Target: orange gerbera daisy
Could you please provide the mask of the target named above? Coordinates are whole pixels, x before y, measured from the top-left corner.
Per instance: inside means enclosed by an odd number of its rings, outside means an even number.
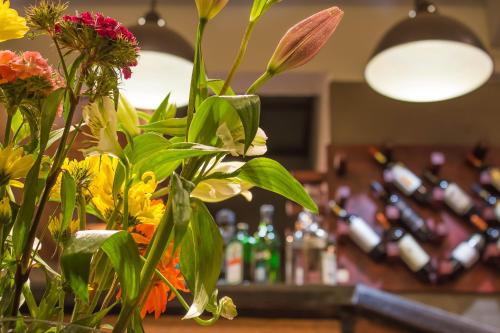
[[[154,313],[156,319],[158,319],[162,313],[166,312],[167,303],[175,298],[175,294],[170,289],[166,283],[155,274],[141,312],[141,317],[144,318],[147,313]],[[173,243],[171,243],[168,248],[157,267],[161,274],[178,290],[186,292],[190,291],[186,287],[184,279],[179,268],[179,251],[173,252]],[[131,228],[131,234],[138,246],[140,254],[144,255],[148,245],[153,236],[156,226],[151,224],[140,224]]]

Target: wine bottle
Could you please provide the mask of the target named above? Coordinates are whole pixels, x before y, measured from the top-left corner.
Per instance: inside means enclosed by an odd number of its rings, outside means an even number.
[[[370,152],[373,157],[384,169],[390,173],[392,181],[396,188],[406,196],[414,198],[418,202],[425,205],[430,203],[429,197],[429,192],[424,185],[422,180],[403,164],[399,162],[392,161],[384,154],[379,150],[374,147],[370,148]]]
[[[494,213],[496,221],[500,223],[500,200],[494,195],[486,189],[480,185],[475,183],[472,187],[473,192],[477,194],[480,198],[484,200],[487,205],[493,208]]]
[[[406,228],[421,241],[426,241],[433,240],[434,237],[425,220],[402,198],[397,194],[388,192],[379,182],[373,182],[371,186],[377,196],[383,200],[389,205],[395,206],[400,212],[400,220],[404,227]]]
[[[353,242],[357,245],[366,253],[375,260],[378,261],[385,257],[385,248],[381,237],[369,226],[367,222],[360,217],[349,213],[340,207],[336,202],[332,200],[329,205],[334,214],[347,224],[349,228],[349,236]]]
[[[452,252],[450,256],[450,262],[452,266],[452,269],[450,274],[450,278],[454,278],[464,271],[471,268],[480,258],[483,251],[485,247],[486,243],[485,237],[479,233],[474,233],[469,239],[465,241],[460,243]]]
[[[226,283],[235,285],[236,284],[240,284],[245,280],[250,280],[250,265],[252,238],[248,233],[249,226],[245,223],[239,223],[236,225],[237,229],[236,234],[226,247],[225,252],[226,282]]]
[[[281,244],[272,222],[274,211],[274,207],[271,205],[262,205],[260,209],[261,219],[257,232],[255,234],[255,243],[252,249],[252,266],[254,281],[260,283],[274,283],[279,282],[281,265]]]
[[[399,250],[399,256],[408,268],[422,281],[434,283],[437,279],[436,269],[432,263],[431,258],[410,233],[406,232],[406,230],[400,227],[391,227],[391,225],[384,213],[378,213],[376,216],[376,220],[382,225],[388,236],[388,240],[396,243]]]
[[[480,175],[481,183],[486,186],[491,190],[497,192],[494,194],[500,194],[500,168],[488,165],[485,161],[487,153],[487,147],[482,144],[478,144],[466,157],[467,162],[472,166],[480,171]]]
[[[487,222],[480,217],[478,210],[472,198],[456,183],[443,179],[438,179],[435,175],[428,171],[424,171],[424,177],[443,191],[443,200],[447,207],[457,215],[467,220],[476,226],[481,225],[486,225],[485,230],[487,229]],[[482,229],[482,226],[477,228]]]

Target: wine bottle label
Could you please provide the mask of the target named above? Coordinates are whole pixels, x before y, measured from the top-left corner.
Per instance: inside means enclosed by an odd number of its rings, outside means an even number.
[[[397,188],[406,195],[409,196],[413,194],[422,184],[422,180],[418,177],[410,170],[402,165],[396,164],[391,169],[392,174],[394,178],[394,182]]]
[[[410,234],[406,234],[398,241],[398,245],[400,253],[400,257],[413,272],[417,272],[421,269],[430,261],[430,257],[420,245],[416,241]]]
[[[263,266],[257,266],[255,269],[254,276],[255,282],[266,282],[267,280],[267,275],[266,268]]]
[[[226,256],[225,260],[226,264],[226,282],[230,284],[239,284],[243,282],[243,245],[240,243],[235,241],[229,243],[226,249]]]
[[[399,200],[393,204],[399,209],[401,215],[401,219],[407,228],[409,228],[413,233],[425,227],[425,222],[412,208],[407,202],[402,200]]]
[[[452,251],[451,257],[460,262],[465,268],[469,268],[473,266],[478,260],[480,256],[477,250],[471,247],[466,243],[465,242],[460,244]]]
[[[494,213],[495,211],[495,216],[498,222],[499,220],[500,222],[500,203],[497,203],[495,206]]]
[[[380,236],[362,219],[353,215],[349,220],[349,236],[364,252],[368,253],[376,246],[381,242]]]
[[[304,274],[305,276],[304,268],[302,267],[296,267],[295,270],[295,285],[302,286],[300,285],[304,285]]]
[[[334,252],[324,251],[321,255],[322,282],[326,285],[337,285],[336,273],[337,275],[337,267],[336,256]]]
[[[447,205],[456,213],[460,215],[464,215],[473,207],[473,202],[470,196],[461,189],[458,185],[454,183],[450,183],[444,191],[444,200]]]

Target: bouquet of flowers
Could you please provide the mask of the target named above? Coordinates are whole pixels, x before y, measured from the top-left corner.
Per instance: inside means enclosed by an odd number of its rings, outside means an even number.
[[[90,12],[64,15],[68,5],[44,0],[26,9],[25,17],[21,17],[6,0],[0,0],[0,41],[23,37],[30,31],[31,36],[48,35],[59,56],[59,65],[52,68],[39,52],[0,51],[0,101],[5,115],[4,134],[0,146],[0,316],[13,318],[16,331],[57,332],[41,323],[31,327],[21,316],[21,306],[35,320],[64,322],[65,299],[74,297],[74,307],[67,327],[101,328],[103,319],[113,308],[120,313],[112,326],[113,332],[143,332],[142,320],[147,313],[153,313],[157,319],[166,309],[167,302],[177,297],[186,310],[185,319],[192,319],[203,325],[214,324],[220,317],[231,319],[236,316],[236,307],[229,297],[219,297],[216,286],[222,259],[222,238],[205,203],[218,202],[239,195],[251,200],[251,188],[258,187],[277,193],[313,211],[318,209],[298,182],[277,162],[263,157],[245,158],[265,154],[267,137],[259,126],[260,102],[255,92],[269,79],[287,70],[303,65],[316,55],[334,31],[344,13],[336,7],[327,9],[308,18],[291,28],[280,41],[263,75],[241,96],[231,90],[231,83],[243,58],[254,27],[262,16],[280,0],[254,0],[247,28],[238,54],[226,80],[209,80],[205,71],[202,44],[205,27],[227,4],[229,0],[196,0],[199,21],[189,103],[186,117],[180,117],[168,97],[152,113],[135,110],[119,92],[120,80],[130,78],[140,55],[140,42],[122,25],[113,18]],[[32,270],[42,270],[47,279],[43,298],[36,300],[30,288],[29,277]],[[52,267],[39,254],[41,244],[49,236],[57,243],[58,263]],[[84,135],[87,145],[79,159],[68,158],[79,135]],[[88,230],[87,223],[89,216],[102,222],[101,230]],[[76,115],[80,103],[83,109],[82,117]],[[56,128],[57,122],[64,122],[63,128]]]

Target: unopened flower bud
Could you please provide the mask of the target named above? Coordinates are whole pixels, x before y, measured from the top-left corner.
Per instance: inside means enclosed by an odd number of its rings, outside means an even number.
[[[199,16],[200,18],[210,20],[216,16],[226,5],[229,1],[230,0],[196,0],[196,5],[198,9]]]
[[[230,320],[234,319],[237,315],[237,310],[235,305],[232,299],[226,296],[222,298],[221,298],[219,302],[219,306],[221,311],[220,314],[223,318]]]
[[[343,11],[337,7],[331,7],[316,14],[298,23],[289,30],[287,32],[280,41],[268,65],[267,72],[271,75],[277,74],[287,70],[299,67],[310,61],[321,49],[329,39],[339,24],[343,16]]]
[[[12,216],[12,212],[9,199],[8,197],[5,197],[0,200],[0,227],[1,227],[6,224],[10,223],[11,218]]]

